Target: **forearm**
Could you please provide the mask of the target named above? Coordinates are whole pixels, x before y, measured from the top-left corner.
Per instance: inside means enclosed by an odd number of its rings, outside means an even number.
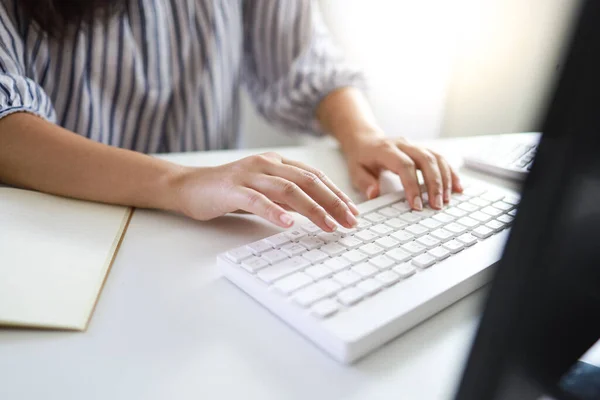
[[[317,108],[317,118],[323,130],[337,139],[344,151],[353,146],[363,138],[377,136],[385,136],[376,121],[375,117],[369,104],[362,92],[354,88],[347,87],[336,90],[327,95],[321,102]]]
[[[107,146],[82,137],[30,114],[17,113],[0,120],[0,181],[14,186],[70,197],[113,204],[178,211],[177,201],[174,187],[182,168],[168,162],[135,152]]]

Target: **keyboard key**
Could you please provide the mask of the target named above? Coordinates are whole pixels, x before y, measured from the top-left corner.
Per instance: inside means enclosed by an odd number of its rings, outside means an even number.
[[[485,226],[491,229],[495,232],[498,232],[504,229],[506,225],[506,224],[501,222],[497,220],[492,220],[485,224]]]
[[[452,196],[452,199],[456,200],[458,204],[459,203],[465,202],[470,200],[472,196],[471,196],[464,194],[456,194]]]
[[[455,217],[450,215],[451,214],[443,213],[444,212],[434,215],[432,218],[442,223],[447,223],[451,222],[455,220]]]
[[[396,203],[391,206],[392,207],[401,212],[407,212],[411,211],[411,208],[409,204],[405,201],[401,201]]]
[[[353,287],[345,289],[338,293],[337,297],[339,302],[347,306],[349,306],[358,303],[364,296],[364,292],[359,289]]]
[[[345,237],[339,240],[338,243],[343,246],[349,249],[352,249],[358,247],[358,246],[363,244],[363,242],[352,236],[348,236],[350,237]]]
[[[320,301],[315,304],[311,307],[310,313],[314,316],[320,318],[326,318],[336,313],[339,309],[338,303],[330,299],[327,299]]]
[[[381,270],[383,270],[392,267],[396,262],[391,258],[386,255],[379,255],[369,260],[369,262]]]
[[[265,252],[262,254],[262,258],[272,264],[274,264],[278,262],[287,258],[288,258],[288,255],[284,252],[280,250],[272,250]]]
[[[426,207],[425,207],[420,211],[412,211],[413,214],[422,218],[427,218],[431,217],[436,214],[436,211],[430,208]],[[427,201],[423,200],[424,204],[427,204]]]
[[[228,258],[235,263],[239,263],[243,260],[252,256],[253,256],[253,252],[248,248],[246,247],[242,247],[230,251],[226,253],[226,257]]]
[[[296,241],[303,237],[307,235],[303,230],[299,229],[293,229],[285,232],[285,235],[291,240]]]
[[[430,235],[426,235],[417,239],[416,241],[422,245],[428,248],[431,248],[439,245],[440,241],[434,237]]]
[[[514,209],[512,210],[506,213],[510,216],[515,217],[517,213],[517,209]]]
[[[315,237],[307,236],[305,236],[299,240],[299,244],[301,244],[310,250],[313,249],[317,248],[325,244],[323,241]]]
[[[342,258],[343,257],[352,263],[355,264],[364,260],[368,258],[366,254],[360,251],[356,250],[350,250],[342,255]]]
[[[267,261],[259,257],[253,256],[243,260],[241,266],[246,270],[251,273],[253,273],[257,271],[270,265]]]
[[[454,235],[458,235],[464,233],[466,230],[467,229],[463,226],[456,223],[451,223],[444,226],[444,229],[454,234]]]
[[[404,263],[393,268],[393,271],[398,274],[401,279],[405,279],[415,274],[416,273],[416,269],[409,263]]]
[[[451,240],[443,244],[443,247],[450,251],[450,252],[454,254],[459,252],[464,249],[464,244],[461,242],[457,240]]]
[[[499,193],[491,192],[491,191],[479,196],[484,200],[485,200],[489,201],[493,203],[502,200],[504,197],[504,195]]]
[[[327,279],[308,286],[298,291],[294,297],[294,301],[301,306],[307,307],[318,301],[336,294],[342,287],[336,282],[330,279]]]
[[[411,233],[413,236],[418,237],[427,233],[430,230],[425,227],[421,225],[417,224],[413,225],[411,225],[403,229],[407,232]]]
[[[382,222],[386,220],[386,217],[383,215],[376,212],[372,212],[374,213],[370,213],[363,216],[364,219],[373,223],[378,223]]]
[[[328,267],[324,264],[319,264],[312,266],[305,269],[304,272],[305,273],[315,280],[320,280],[333,274],[335,272],[330,268]]]
[[[264,240],[262,240],[246,245],[252,250],[255,255],[257,255],[263,252],[274,249],[273,248],[273,247],[268,241]]]
[[[477,243],[477,241],[476,237],[475,237],[469,233],[465,233],[455,238],[466,246],[470,246],[476,243]]]
[[[330,257],[324,252],[320,250],[316,250],[311,250],[307,252],[302,254],[302,256],[313,263],[316,263],[324,260]]]
[[[281,233],[276,235],[275,235],[265,239],[267,241],[274,247],[279,247],[291,241],[290,240],[285,234],[286,233]]]
[[[307,249],[303,246],[299,244],[295,243],[290,243],[281,247],[280,249],[289,256],[294,256],[302,253],[306,251]]]
[[[464,190],[463,193],[465,195],[473,197],[477,197],[480,196],[486,192],[486,190],[482,188],[476,187],[472,186],[474,187],[469,187]]]
[[[418,255],[426,251],[426,247],[414,241],[413,242],[409,242],[401,246],[401,249],[410,254],[414,256]]]
[[[408,225],[407,224],[406,222],[398,218],[393,218],[386,221],[385,224],[397,230],[400,229],[401,229]]]
[[[321,232],[321,228],[320,228],[316,225],[312,223],[309,223],[302,226],[301,227],[305,232],[310,233],[314,233]]]
[[[432,231],[430,235],[438,239],[443,242],[453,237],[454,235],[453,233],[446,230],[442,228]]]
[[[483,213],[479,211],[473,212],[475,213],[470,214],[470,218],[474,219],[480,222],[480,223],[484,223],[487,222],[493,218],[493,217],[487,214]]]
[[[398,262],[403,262],[410,259],[411,257],[410,253],[409,253],[398,248],[392,250],[387,252],[385,255],[393,259]]]
[[[364,242],[369,242],[373,241],[379,237],[380,236],[374,233],[369,230],[362,230],[364,231],[357,232],[354,236],[354,237],[363,241]]]
[[[275,282],[273,288],[280,293],[285,295],[289,295],[298,290],[312,283],[313,281],[311,277],[306,274],[302,272],[297,272]]]
[[[365,280],[361,282],[356,286],[359,290],[363,291],[366,296],[369,296],[374,294],[378,292],[383,288],[383,284],[379,281],[375,279],[370,278]]]
[[[361,281],[361,276],[353,271],[347,270],[335,274],[331,277],[338,283],[345,287],[351,286]]]
[[[372,276],[378,273],[379,271],[378,269],[371,265],[367,263],[361,263],[351,268],[351,272],[352,271],[359,275],[363,278],[367,278]]]
[[[387,217],[392,218],[390,217],[395,217],[401,214],[401,211],[397,210],[396,208],[390,207],[385,207],[385,208],[378,210],[378,213]]]
[[[342,234],[338,232],[322,232],[317,235],[317,238],[321,240],[326,243],[336,242],[340,239],[342,238]]]
[[[429,230],[433,230],[436,229],[442,225],[442,223],[432,218],[427,218],[420,221],[419,224],[423,226]]]
[[[400,280],[400,276],[395,272],[391,271],[384,271],[375,276],[375,279],[382,283],[382,284],[386,286],[390,286],[394,284]]]
[[[481,212],[485,213],[492,216],[492,217],[496,217],[502,214],[503,212],[503,211],[491,206],[488,206],[481,209]]]
[[[320,248],[320,250],[324,252],[330,256],[335,256],[340,254],[346,251],[345,247],[337,243],[328,243]]]
[[[415,236],[410,233],[403,230],[401,231],[395,232],[391,234],[391,238],[392,237],[397,240],[401,243],[403,244],[413,240]]]
[[[469,213],[471,213],[478,210],[479,207],[476,206],[467,202],[465,202],[460,204],[456,207],[458,208]]]
[[[479,225],[481,223],[480,222],[472,218],[468,217],[465,217],[458,219],[456,222],[460,224],[469,228],[473,228]]]
[[[385,249],[389,249],[395,247],[401,243],[397,240],[389,236],[385,236],[375,241],[376,244],[384,248]]]
[[[323,264],[328,267],[331,268],[334,272],[338,272],[347,268],[352,264],[347,260],[345,259],[340,256],[341,257],[337,257],[326,260]]]
[[[373,226],[368,230],[375,233],[379,235],[380,236],[384,236],[388,235],[394,231],[392,228],[384,224],[380,224]]]
[[[504,198],[503,201],[514,206],[518,205],[520,201],[520,197],[515,195],[509,195]]]
[[[407,213],[401,214],[398,218],[406,222],[411,224],[420,221],[422,218],[414,213],[413,212],[409,212]]]
[[[436,263],[436,258],[428,254],[422,254],[412,259],[412,264],[420,268],[427,268],[431,266]]]
[[[474,236],[475,236],[481,239],[487,238],[487,237],[491,236],[494,232],[493,230],[485,226],[480,226],[476,228],[471,232]]]
[[[514,206],[510,204],[503,201],[500,201],[493,203],[492,206],[501,210],[506,211],[510,210],[515,207]]]
[[[505,214],[498,217],[497,220],[506,224],[511,224],[513,221],[514,219],[515,218],[509,215]]]
[[[437,260],[439,261],[444,259],[450,256],[450,251],[440,246],[441,247],[436,247],[432,249],[431,249],[426,253],[432,256]]]
[[[375,256],[384,252],[384,248],[381,247],[373,243],[370,243],[359,247],[359,251],[360,250],[370,256]]]
[[[460,218],[466,216],[467,214],[468,213],[462,210],[457,207],[451,207],[446,210],[446,213],[456,218]]]
[[[356,228],[359,229],[364,229],[372,225],[371,222],[363,218],[357,218],[357,223]]]
[[[477,197],[473,198],[468,202],[480,208],[490,205],[490,202],[486,200],[479,198],[480,197]]]
[[[271,283],[286,276],[290,275],[301,270],[310,265],[310,263],[305,259],[301,257],[296,256],[261,270],[257,274],[258,278],[262,280],[267,283]]]

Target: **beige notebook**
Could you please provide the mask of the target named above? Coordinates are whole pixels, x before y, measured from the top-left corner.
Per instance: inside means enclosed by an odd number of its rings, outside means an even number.
[[[77,330],[85,330],[89,321],[112,263],[131,217],[132,209],[75,200],[28,191],[0,186],[0,326],[11,326]]]

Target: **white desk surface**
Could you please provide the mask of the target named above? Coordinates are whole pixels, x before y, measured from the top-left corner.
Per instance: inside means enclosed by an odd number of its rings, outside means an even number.
[[[136,210],[87,332],[81,333],[0,329],[0,399],[79,399],[145,399],[262,399],[336,399],[355,400],[398,399],[421,400],[450,398],[460,376],[480,314],[481,290],[458,302],[350,367],[339,365],[223,278],[215,265],[215,254],[274,233],[277,229],[252,216],[229,216],[207,223],[155,211]],[[343,160],[335,148],[298,147],[275,149],[286,156],[306,162],[323,170],[356,201],[362,200],[351,188]],[[191,165],[215,165],[253,154],[256,150],[173,155],[172,160]],[[481,138],[440,140],[428,143],[452,159]]]

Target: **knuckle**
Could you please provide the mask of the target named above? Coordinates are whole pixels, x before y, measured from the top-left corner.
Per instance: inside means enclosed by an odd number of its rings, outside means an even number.
[[[320,181],[325,181],[327,178],[325,174],[325,173],[320,170],[314,169],[316,170],[311,171],[313,175],[315,175],[317,179],[322,180]]]
[[[424,162],[430,165],[434,165],[437,163],[437,159],[436,158],[433,154],[426,150],[423,150],[423,158]]]
[[[281,189],[282,193],[286,196],[292,196],[298,191],[298,187],[295,183],[288,181],[283,180],[281,183]]]
[[[316,174],[307,171],[302,173],[302,177],[303,183],[304,184],[308,186],[313,186],[318,184],[320,180],[318,176]]]
[[[405,157],[401,159],[400,164],[401,162],[401,167],[405,169],[411,170],[415,169],[415,163],[412,159],[408,157]]]
[[[320,206],[316,203],[312,203],[308,210],[309,215],[314,216],[319,216],[324,213],[324,211],[321,206]]]
[[[249,194],[246,199],[247,203],[250,208],[253,208],[259,203],[260,199],[260,195],[257,193],[252,193],[254,194]]]
[[[337,210],[341,210],[346,208],[345,203],[338,197],[337,197],[332,201],[331,206],[332,208]]]

